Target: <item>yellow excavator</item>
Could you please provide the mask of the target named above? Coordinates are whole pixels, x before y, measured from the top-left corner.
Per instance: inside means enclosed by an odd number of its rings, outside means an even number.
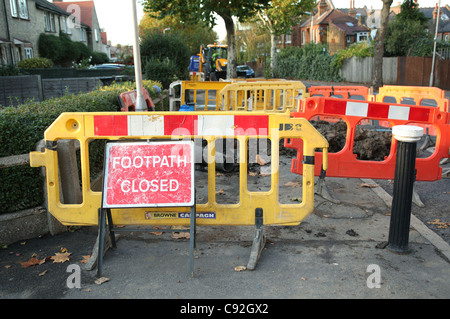
[[[216,81],[220,79],[226,79],[227,57],[227,52],[228,46],[214,43],[206,46],[200,46],[199,60],[198,67],[200,73],[204,73],[205,80]]]

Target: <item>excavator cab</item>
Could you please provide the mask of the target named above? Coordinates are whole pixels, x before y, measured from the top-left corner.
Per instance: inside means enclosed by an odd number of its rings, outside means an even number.
[[[200,46],[200,72],[204,72],[206,80],[216,81],[221,78],[226,80],[227,54],[227,45],[210,44],[209,46]]]

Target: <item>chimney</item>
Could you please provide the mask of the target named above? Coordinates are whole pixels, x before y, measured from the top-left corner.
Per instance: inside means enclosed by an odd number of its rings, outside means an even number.
[[[432,14],[433,16],[433,22],[436,23],[437,17],[438,8],[438,4],[436,4]],[[441,13],[440,14],[441,16]]]
[[[353,18],[356,18],[356,10],[354,6],[354,0],[350,0],[350,8],[348,14],[350,16]]]
[[[328,5],[325,0],[321,0],[319,3],[318,11],[318,15],[320,16],[328,10]]]

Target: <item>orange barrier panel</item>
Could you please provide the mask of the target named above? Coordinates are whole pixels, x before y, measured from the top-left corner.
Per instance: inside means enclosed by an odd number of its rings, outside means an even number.
[[[374,102],[318,97],[312,97],[302,100],[299,112],[291,113],[291,117],[301,117],[309,120],[315,116],[320,115],[340,117],[347,124],[346,141],[344,148],[336,153],[328,153],[328,168],[326,175],[331,177],[393,179],[395,171],[396,140],[392,138],[390,153],[383,161],[363,160],[358,160],[353,152],[356,127],[361,120],[370,119],[382,121],[387,121],[393,125],[417,124],[421,125],[428,124],[433,126],[437,132],[435,152],[427,158],[417,158],[416,163],[417,175],[415,180],[424,181],[432,181],[441,179],[442,169],[439,165],[440,159],[449,157],[450,139],[450,127],[449,123],[450,114],[434,107],[418,106]],[[297,150],[297,157],[292,162],[291,169],[292,173],[302,174],[302,141],[297,139],[285,140],[284,146]],[[315,157],[315,172],[315,176],[320,176],[321,152],[316,152]]]
[[[308,92],[311,97],[317,95],[321,95],[325,97],[333,97],[338,98],[338,96],[342,96],[343,99],[351,99],[352,96],[361,96],[367,101],[373,96],[369,94],[369,88],[362,86],[312,86],[308,88]],[[331,123],[335,123],[339,120],[334,117],[331,117],[321,116],[320,119]],[[370,124],[367,120],[365,124]]]
[[[135,111],[136,99],[137,94],[135,90],[132,91],[128,91],[128,92],[121,93],[119,97],[119,101],[121,105],[121,112]],[[151,98],[148,93],[148,92],[144,87],[142,91],[145,102],[146,100],[147,107],[149,110],[154,111],[155,106]]]
[[[308,93],[310,93],[310,96],[318,95],[322,95],[325,97],[330,97],[334,95],[341,95],[345,99],[349,99],[353,96],[362,96],[365,100],[369,100],[369,88],[362,86],[312,86],[308,88]]]
[[[434,104],[433,100],[439,109],[444,112],[449,112],[449,100],[445,98],[445,91],[441,89],[434,87],[410,86],[405,86],[385,85],[379,89],[379,93],[375,96],[371,96],[371,101],[384,102],[385,97],[391,97],[395,99],[396,103],[402,103],[403,100],[407,98],[412,99],[417,106],[427,106],[426,104]],[[436,136],[437,134],[433,126],[427,125],[418,125],[424,128],[425,133],[428,133],[429,135]],[[381,126],[386,126],[386,123],[380,123]]]
[[[443,112],[449,112],[449,100],[445,98],[445,91],[441,89],[434,87],[408,86],[402,86],[386,85],[378,89],[379,93],[375,96],[371,96],[371,101],[383,102],[386,97],[391,97],[395,98],[396,102],[400,104],[404,98],[410,98],[414,100],[416,106],[427,106],[421,104],[428,101],[425,100],[433,100],[436,102],[436,106]]]

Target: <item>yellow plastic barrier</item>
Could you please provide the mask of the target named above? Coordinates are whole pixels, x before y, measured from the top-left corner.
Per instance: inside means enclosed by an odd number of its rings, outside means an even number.
[[[261,82],[243,82],[233,83],[226,86],[220,91],[220,109],[227,111],[231,110],[277,112],[283,112],[296,110],[299,100],[303,98],[309,97],[305,85],[299,81],[265,81]]]
[[[174,140],[187,139],[207,140],[208,193],[206,203],[196,205],[197,213],[212,218],[197,218],[197,225],[255,225],[255,210],[261,208],[264,212],[263,218],[264,224],[296,225],[313,211],[314,199],[314,162],[315,148],[323,149],[323,167],[327,168],[327,158],[328,142],[307,120],[300,118],[290,118],[289,114],[269,114],[261,112],[242,113],[232,112],[137,112],[127,112],[105,113],[63,113],[45,132],[46,148],[44,152],[30,152],[30,166],[35,167],[45,166],[48,195],[48,209],[63,225],[97,225],[102,192],[91,190],[89,152],[89,143],[97,139],[108,140],[147,140],[170,139]],[[279,141],[286,138],[299,138],[303,140],[303,170],[301,203],[291,204],[279,204]],[[239,202],[235,204],[219,204],[216,200],[216,141],[225,138],[238,140],[239,170]],[[80,147],[82,190],[82,202],[78,204],[63,204],[60,199],[57,149],[59,140],[78,140]],[[247,183],[247,143],[250,138],[270,139],[271,143],[271,187],[269,191],[254,192],[248,190]],[[115,225],[189,225],[189,218],[181,218],[182,213],[189,212],[189,208],[184,207],[170,208],[155,208],[113,209],[112,214]]]
[[[413,99],[416,105],[422,105],[422,102],[428,100],[431,104],[433,100],[436,102],[436,106],[442,111],[449,112],[449,100],[445,98],[445,91],[441,89],[435,87],[405,86],[385,85],[379,89],[379,93],[374,96],[370,96],[372,101],[380,102],[384,102],[384,97],[392,97],[396,99],[396,104],[402,104],[402,100],[405,98],[409,98]]]
[[[182,105],[188,103],[195,103],[195,111],[249,110],[252,109],[247,106],[247,110],[243,106],[235,107],[236,101],[226,101],[233,103],[233,106],[223,107],[223,98],[220,92],[231,84],[236,84],[229,90],[236,90],[236,85],[241,88],[240,97],[244,96],[246,93],[242,91],[246,87],[257,91],[257,96],[256,100],[258,105],[263,105],[264,94],[269,90],[268,87],[272,86],[274,89],[273,93],[276,98],[275,103],[277,107],[283,103],[283,98],[287,99],[285,104],[294,102],[290,99],[295,90],[302,90],[304,97],[309,97],[306,88],[302,82],[296,81],[296,82],[279,79],[231,79],[233,80],[215,81],[178,81],[171,84],[171,104],[170,111],[176,111],[179,109],[173,103],[177,101]],[[294,105],[290,105],[283,110],[293,109]],[[178,95],[174,92],[178,90],[181,92]],[[254,108],[253,110],[259,109],[264,110],[263,106],[262,108]],[[298,91],[294,96],[298,96]],[[177,85],[180,89],[176,89]],[[248,94],[252,94],[250,91]]]
[[[182,81],[181,86],[181,105],[185,104],[186,102],[195,103],[195,107],[196,111],[218,110],[219,100],[219,92],[227,85],[231,82],[213,81]]]

